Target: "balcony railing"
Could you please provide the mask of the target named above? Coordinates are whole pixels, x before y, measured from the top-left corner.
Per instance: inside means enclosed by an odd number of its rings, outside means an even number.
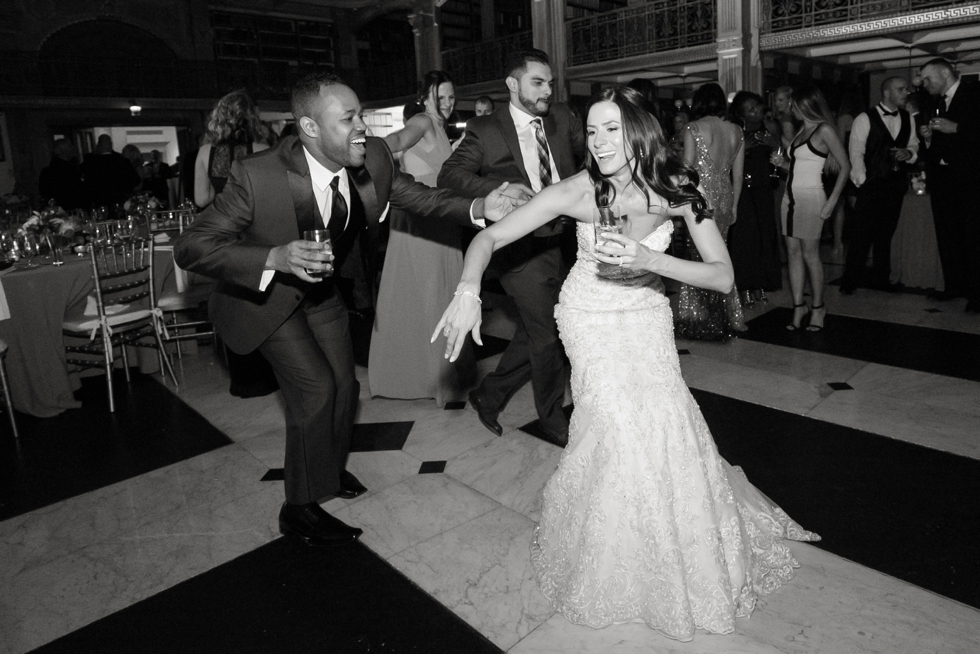
[[[643,4],[566,22],[566,31],[570,65],[576,66],[684,48],[711,43],[716,40],[715,0],[655,0]]]
[[[460,48],[442,52],[443,67],[453,78],[457,86],[497,80],[502,80],[505,74],[505,60],[508,53],[515,50],[533,48],[532,32],[528,31],[501,38],[488,42],[481,42]]]
[[[765,34],[798,30],[844,23],[861,22],[874,19],[912,14],[933,9],[965,4],[973,4],[976,0],[763,0],[761,32]]]

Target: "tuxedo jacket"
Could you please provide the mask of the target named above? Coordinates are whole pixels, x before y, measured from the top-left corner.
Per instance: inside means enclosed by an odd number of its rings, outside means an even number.
[[[233,163],[226,187],[175,242],[174,255],[178,266],[220,280],[209,302],[209,313],[219,335],[232,350],[242,355],[257,349],[307,297],[318,302],[338,301],[331,277],[317,284],[304,282],[294,275],[277,271],[265,291],[258,291],[270,249],[301,238],[302,230],[311,228],[318,215],[309,168],[300,140],[292,135],[276,146]],[[389,204],[417,215],[439,217],[470,226],[470,201],[445,190],[431,188],[398,171],[389,149],[382,139],[367,137],[365,165],[348,169],[351,199],[348,230],[358,229],[363,242],[372,243],[377,227]],[[346,232],[340,239],[345,245],[335,251],[334,269],[339,271],[354,236]]]
[[[940,159],[959,171],[980,175],[980,104],[980,84],[961,82],[944,117],[957,123],[957,132],[953,134],[945,134],[934,130],[930,144],[926,152],[926,162],[930,167],[939,166]],[[933,110],[944,100],[937,95],[931,108]],[[930,112],[930,116],[935,115],[934,110]],[[980,176],[976,180],[980,184]]]
[[[531,182],[525,167],[516,127],[507,106],[499,111],[467,121],[466,134],[453,154],[443,164],[438,179],[438,187],[453,190],[467,197],[474,198],[484,196],[504,182],[522,183],[531,188]],[[585,149],[585,140],[581,122],[566,104],[552,104],[548,115],[541,120],[555,165],[561,180],[578,173]],[[506,268],[529,255],[531,251],[531,240],[529,235],[495,255],[497,266]]]

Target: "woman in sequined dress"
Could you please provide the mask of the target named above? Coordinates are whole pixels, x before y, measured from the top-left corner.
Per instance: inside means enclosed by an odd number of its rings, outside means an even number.
[[[698,174],[669,151],[662,129],[639,94],[624,86],[601,91],[589,104],[587,127],[589,159],[585,170],[543,190],[528,203],[477,235],[467,252],[461,281],[431,340],[446,335],[446,356],[455,359],[469,331],[479,342],[481,278],[493,252],[562,214],[577,219],[578,258],[563,286],[555,313],[572,368],[573,411],[568,442],[556,471],[544,489],[541,518],[534,533],[530,557],[542,592],[568,620],[595,628],[631,621],[642,622],[671,638],[690,641],[698,628],[714,633],[732,633],[736,617],[750,615],[760,594],[769,594],[789,580],[798,564],[783,539],[814,540],[820,538],[796,524],[720,456],[700,411],[683,380],[674,341],[672,314],[660,275],[721,292],[731,290],[733,275],[727,251],[704,197],[694,185]],[[666,255],[675,217],[682,219],[701,253],[697,262]],[[617,205],[629,218],[625,235],[595,232],[600,207]],[[599,263],[618,265],[632,274],[627,280],[599,277]]]
[[[723,239],[727,240],[729,227],[735,222],[743,178],[744,153],[742,131],[740,127],[724,119],[727,114],[727,102],[723,91],[718,84],[710,83],[700,87],[693,96],[692,110],[696,119],[686,127],[684,139],[684,158],[698,173],[717,227]],[[679,291],[675,327],[677,336],[691,340],[727,340],[738,332],[745,330],[741,306],[736,289],[722,293],[688,284],[682,284]],[[689,236],[685,241],[687,246],[685,255],[693,261],[700,261],[698,249]]]

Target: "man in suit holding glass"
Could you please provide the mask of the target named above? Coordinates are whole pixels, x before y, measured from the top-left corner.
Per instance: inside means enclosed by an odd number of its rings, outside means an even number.
[[[458,148],[443,165],[437,184],[473,198],[486,193],[504,180],[512,184],[507,192],[520,192],[529,197],[547,185],[576,173],[586,148],[581,122],[565,104],[552,103],[553,76],[547,54],[539,50],[516,51],[508,57],[506,82],[510,98],[507,108],[467,121],[467,133]],[[547,440],[562,447],[567,443],[568,421],[562,409],[566,379],[564,353],[553,314],[565,273],[561,251],[562,223],[555,221],[495,253],[490,267],[499,272],[503,289],[514,299],[520,316],[515,335],[502,356],[495,371],[486,376],[477,390],[470,394],[470,401],[484,426],[499,436],[503,431],[496,417],[516,391],[531,380],[541,430]]]
[[[977,218],[977,207],[980,202],[980,91],[975,84],[964,84],[947,60],[937,58],[926,63],[919,69],[923,87],[935,100],[928,122],[919,128],[926,145],[927,182],[932,203],[938,248],[944,277],[945,291],[937,296],[940,300],[963,296],[967,298],[966,312],[980,314],[980,222]]]
[[[352,499],[367,490],[346,468],[359,390],[348,326],[348,313],[330,275],[342,265],[359,238],[367,242],[392,205],[415,214],[444,218],[470,225],[473,218],[499,219],[513,204],[496,192],[472,202],[445,190],[430,189],[398,171],[384,140],[368,137],[357,95],[332,74],[316,73],[301,79],[292,89],[292,107],[299,134],[282,140],[277,146],[234,163],[225,189],[175,243],[175,260],[180,267],[221,280],[208,307],[217,332],[231,350],[242,355],[257,350],[270,362],[283,393],[286,414],[285,501],[279,516],[280,531],[315,547],[352,543],[362,532],[327,514],[318,503],[333,496]],[[326,228],[333,245],[302,239],[303,232]]]

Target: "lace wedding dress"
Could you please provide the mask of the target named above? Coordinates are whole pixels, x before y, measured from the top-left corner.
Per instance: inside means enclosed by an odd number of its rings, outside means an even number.
[[[627,621],[641,621],[672,638],[689,641],[698,627],[713,633],[732,633],[736,617],[750,615],[759,594],[769,594],[791,578],[798,563],[781,539],[816,540],[820,537],[803,529],[748,482],[743,473],[722,460],[700,411],[682,378],[674,340],[672,314],[660,278],[652,273],[629,281],[610,281],[596,276],[593,225],[578,224],[578,260],[564,284],[556,311],[561,337],[572,364],[573,411],[569,439],[558,468],[544,490],[542,517],[535,531],[531,558],[543,593],[569,621],[596,628]],[[670,242],[672,223],[668,219],[641,242],[661,252]]]

